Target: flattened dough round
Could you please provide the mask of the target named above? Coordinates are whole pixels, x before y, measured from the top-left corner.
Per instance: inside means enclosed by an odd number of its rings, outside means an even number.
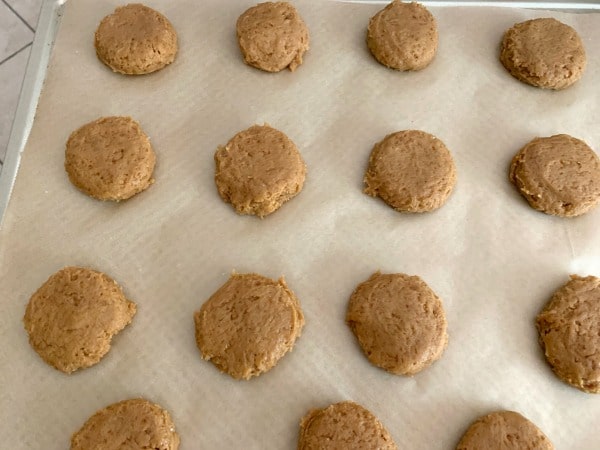
[[[163,68],[174,61],[178,48],[177,34],[169,20],[160,13],[142,4],[128,4],[128,5],[116,8],[114,12],[103,19],[100,23],[95,34],[95,47],[98,58],[115,72],[130,75],[136,75],[152,73]]]
[[[220,146],[214,156],[216,167],[215,180],[219,194],[224,201],[231,204],[239,214],[249,214],[264,217],[274,212],[286,202],[296,196],[302,189],[306,175],[306,166],[295,144],[283,133],[267,125],[255,125],[236,134],[224,147]]]
[[[136,121],[129,117],[116,117],[101,118],[79,128],[71,134],[66,144],[65,167],[70,180],[79,190],[96,199],[118,201],[125,200],[146,189],[155,181],[152,177],[156,161],[156,157],[148,138]]]
[[[158,405],[144,399],[139,398],[121,401],[110,405],[98,411],[87,420],[81,429],[74,434],[71,439],[71,450],[121,450],[128,449],[175,450],[179,448],[180,440],[171,417],[169,413]]]
[[[364,192],[371,196],[377,196],[394,209],[401,212],[424,212],[431,211],[440,207],[445,203],[452,191],[456,182],[456,171],[454,161],[447,147],[433,135],[418,130],[408,130],[394,133],[387,136],[373,147],[369,161],[369,165],[364,178],[365,185]]]
[[[558,377],[567,383],[583,391],[590,393],[600,393],[600,355],[597,351],[600,347],[600,279],[594,276],[582,277],[571,275],[571,279],[566,284],[556,291],[549,302],[537,317],[536,322],[540,342],[548,362]]]
[[[334,404],[322,409],[313,409],[301,420],[298,450],[397,450],[397,447],[389,433],[380,421],[369,411],[360,405],[347,401]]]
[[[455,450],[529,450],[553,450],[554,446],[539,428],[520,414],[512,411],[497,411],[479,418],[468,428]]]
[[[371,363],[392,373],[400,375],[414,375],[430,365],[440,358],[448,343],[447,323],[443,306],[439,298],[420,277],[401,274],[383,274],[376,272],[367,280],[359,285],[350,298],[346,318],[347,323],[357,338],[364,353]]]
[[[404,3],[399,0],[395,0],[370,19],[367,31],[367,44],[370,51],[377,61],[390,68],[403,71],[412,71],[424,69],[431,63],[435,56],[438,44],[438,33],[436,20],[430,12],[422,5],[416,2]]]
[[[68,373],[97,364],[110,350],[112,338],[130,323],[136,311],[136,305],[125,297],[122,290],[116,282],[105,274],[91,269],[76,267],[65,267],[50,277],[30,298],[24,318],[24,325],[29,337],[30,344],[46,363],[65,373]]]
[[[580,79],[586,66],[586,55],[582,41],[577,32],[571,27],[553,18],[541,18],[526,21],[515,25],[505,32],[501,45],[500,60],[506,69],[517,79],[533,86],[555,90],[567,88]]]
[[[197,345],[204,359],[211,361],[218,369],[237,379],[247,379],[261,374],[273,368],[284,355],[291,350],[304,325],[304,317],[298,300],[282,278],[276,281],[257,274],[233,274],[228,281],[211,296],[194,315]]]
[[[259,4],[248,9],[239,17],[236,27],[238,43],[246,64],[268,72],[278,72],[286,68],[293,72],[302,62],[303,55],[309,48],[309,32],[303,20],[293,5],[287,2],[268,2]]]
[[[514,157],[510,167],[509,178],[533,208],[548,214],[566,217],[578,216],[590,210],[600,202],[600,158],[585,142],[565,134],[548,137],[536,138],[523,147]]]

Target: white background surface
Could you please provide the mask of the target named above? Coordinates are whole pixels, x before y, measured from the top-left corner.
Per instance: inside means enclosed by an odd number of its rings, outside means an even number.
[[[451,449],[474,418],[495,409],[516,409],[536,423],[560,449],[596,449],[600,432],[595,425],[600,411],[599,398],[575,390],[556,379],[542,357],[533,323],[535,315],[570,273],[600,275],[600,209],[576,219],[553,218],[532,210],[507,181],[508,162],[517,150],[534,137],[568,132],[599,149],[600,25],[598,16],[550,14],[574,26],[585,41],[589,64],[583,79],[567,91],[551,92],[525,86],[508,75],[496,58],[502,33],[515,22],[551,13],[492,9],[431,9],[439,24],[440,45],[435,62],[421,73],[403,74],[386,69],[371,58],[364,43],[365,25],[380,6],[301,1],[296,3],[311,32],[311,50],[295,73],[267,74],[243,65],[235,40],[234,23],[250,2],[146,2],[166,14],[179,32],[180,52],[173,66],[150,76],[129,78],[114,74],[96,60],[92,44],[93,29],[119,2],[82,0],[67,5],[45,88],[0,239],[0,298],[5,299],[0,321],[1,442],[19,442],[19,448],[66,448],[70,437],[94,411],[120,399],[143,395],[172,411],[184,449],[295,449],[299,419],[311,408],[347,399],[362,403],[384,422],[400,448]],[[271,372],[245,383],[232,380],[201,359],[195,346],[192,314],[235,269],[276,277],[283,275],[301,301],[308,322],[295,348]],[[116,278],[139,307],[132,325],[117,337],[109,355],[95,367],[67,377],[44,364],[29,346],[21,321],[29,297],[47,277],[65,265],[89,265]],[[441,360],[414,378],[395,377],[368,364],[343,319],[347,301],[355,286],[376,270],[420,275],[442,298],[449,322],[450,344]],[[264,121],[283,131],[297,144],[309,167],[304,192],[267,219],[239,216],[219,199],[213,183],[213,151],[241,129]],[[70,185],[63,169],[64,142],[74,129],[102,115],[133,115],[150,136],[158,156],[155,185],[126,203],[115,205],[89,199]],[[447,204],[435,213],[404,215],[361,193],[362,178],[372,145],[392,131],[414,128],[428,131],[443,140],[455,156],[459,183]]]
[[[42,0],[0,0],[0,170],[5,158],[6,148],[19,96],[20,90],[37,24]]]

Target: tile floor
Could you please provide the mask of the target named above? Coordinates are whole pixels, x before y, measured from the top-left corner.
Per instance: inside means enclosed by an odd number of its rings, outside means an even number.
[[[41,6],[43,0],[0,0],[0,168],[4,158],[9,136],[31,47],[33,40]]]

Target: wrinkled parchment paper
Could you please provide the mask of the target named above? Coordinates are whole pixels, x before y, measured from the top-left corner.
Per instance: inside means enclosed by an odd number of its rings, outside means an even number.
[[[361,403],[382,419],[401,449],[452,450],[472,419],[496,409],[515,409],[534,421],[560,449],[597,450],[600,437],[600,398],[569,387],[553,375],[538,345],[533,318],[570,273],[600,275],[600,208],[574,220],[553,217],[532,210],[506,179],[511,156],[533,137],[567,133],[583,139],[596,150],[600,149],[600,15],[571,15],[552,12],[483,8],[433,8],[440,30],[439,52],[432,65],[420,73],[398,73],[376,63],[365,48],[365,26],[380,5],[354,5],[323,1],[296,1],[311,31],[311,49],[295,73],[266,74],[243,64],[235,39],[235,21],[252,1],[146,1],[170,18],[179,34],[180,52],[173,66],[150,76],[126,77],[112,73],[95,58],[92,35],[101,18],[112,11],[119,1],[76,0],[67,4],[36,118],[0,237],[0,401],[0,443],[10,449],[68,449],[70,437],[94,411],[120,399],[144,396],[171,410],[184,449],[295,449],[299,420],[309,409],[348,399]],[[234,271],[284,277],[302,302],[307,324],[295,348],[271,372],[247,382],[234,381],[200,358],[194,340],[193,313]],[[114,339],[112,351],[96,366],[67,377],[46,365],[30,347],[21,321],[29,297],[50,275],[65,265],[91,266],[114,277],[139,307],[132,325]],[[443,300],[449,323],[450,344],[441,360],[413,378],[396,377],[369,365],[344,321],[346,303],[355,286],[377,270],[420,275]],[[243,128],[265,122],[285,132],[296,143],[307,163],[308,177],[302,193],[265,220],[238,215],[219,199],[213,180],[215,149]],[[155,186],[121,205],[88,199],[70,184],[63,169],[64,145],[70,133],[83,124],[105,115],[132,115],[152,139],[158,158]],[[454,154],[458,172],[458,185],[446,205],[436,212],[418,215],[401,214],[362,193],[362,178],[372,145],[390,132],[418,128],[440,137]],[[576,27],[585,42],[589,64],[582,80],[562,93],[535,89],[512,79],[497,60],[501,33],[519,20],[550,15]]]

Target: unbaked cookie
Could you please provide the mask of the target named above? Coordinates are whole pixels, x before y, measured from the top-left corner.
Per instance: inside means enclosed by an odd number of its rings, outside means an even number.
[[[65,373],[68,373],[97,364],[110,350],[112,338],[130,323],[136,311],[136,305],[125,297],[122,290],[117,283],[105,274],[91,269],[75,267],[65,267],[50,277],[33,295],[29,301],[24,318],[24,325],[29,337],[30,344],[46,363]]]
[[[82,126],[71,134],[66,144],[65,161],[65,168],[71,182],[79,189],[90,196],[100,200],[120,201],[127,199],[149,187],[154,181],[152,176],[156,161],[156,157],[148,138],[136,121],[129,117],[104,117]]]
[[[227,373],[235,379],[248,379],[270,370],[287,352],[291,351],[304,326],[304,317],[298,300],[282,278],[277,281],[255,274],[238,274],[234,273],[227,282],[212,295],[194,315],[197,345],[204,359],[209,360],[220,370]]]
[[[397,447],[389,433],[380,421],[369,411],[360,405],[347,401],[334,404],[322,409],[313,409],[301,420],[299,440],[297,450],[397,450]]]
[[[583,391],[591,393],[600,393],[600,355],[597,351],[600,347],[600,279],[594,276],[582,277],[571,275],[571,279],[566,284],[556,291],[549,302],[537,317],[536,323],[539,334],[539,339],[547,360],[558,377],[569,384]]]
[[[541,18],[526,21],[515,25],[505,32],[501,45],[500,60],[506,69],[517,79],[533,86],[550,89],[565,89],[580,79],[586,66],[586,55],[582,41],[577,32],[571,27],[553,18]]]
[[[295,144],[283,133],[267,125],[255,125],[236,134],[224,147],[220,146],[214,156],[216,167],[215,180],[219,194],[224,201],[231,204],[238,213],[257,215],[261,218],[274,212],[286,202],[296,196],[302,189],[306,174],[306,166]]]
[[[71,450],[121,450],[130,449],[175,450],[179,448],[180,440],[169,412],[159,406],[147,400],[141,399],[131,399],[112,404],[98,411],[87,420],[81,429],[74,434],[71,439]]]
[[[103,19],[100,23],[95,34],[95,46],[97,55],[100,60],[114,71],[124,74],[135,75],[152,73],[163,68],[174,61],[178,49],[177,34],[168,19],[158,12],[142,4],[128,4],[128,5],[116,8],[114,12]]]
[[[554,446],[539,428],[520,414],[512,411],[498,411],[478,418],[467,430],[456,448],[456,450],[539,450],[553,450]]]
[[[430,365],[440,358],[448,343],[447,324],[444,310],[440,299],[420,277],[401,274],[383,274],[376,272],[367,280],[359,285],[350,298],[346,318],[346,322],[356,336],[363,351],[371,363],[392,373],[400,375],[414,375]]]
[[[425,132],[414,130],[395,132],[387,136],[380,142],[375,145],[370,156],[369,165],[364,178],[365,186],[364,192],[371,196],[378,196],[391,207],[402,212],[424,212],[431,211],[440,207],[445,203],[451,193],[456,182],[456,171],[454,161],[447,147],[438,138]]]
[[[390,68],[403,71],[421,70],[431,63],[436,53],[438,44],[438,34],[436,20],[429,11],[422,5],[416,2],[404,3],[399,0],[395,0],[370,19],[367,31],[367,44],[369,49],[378,62]]]
[[[566,217],[578,216],[585,213],[597,205],[600,201],[600,158],[585,142],[565,134],[548,137],[536,138],[530,142],[515,155],[510,166],[509,178],[533,208],[548,214]]]
[[[236,27],[238,43],[246,64],[268,72],[278,72],[286,68],[293,72],[302,62],[303,55],[309,48],[309,35],[307,27],[294,6],[287,2],[268,2],[259,4],[248,9],[239,17]]]

